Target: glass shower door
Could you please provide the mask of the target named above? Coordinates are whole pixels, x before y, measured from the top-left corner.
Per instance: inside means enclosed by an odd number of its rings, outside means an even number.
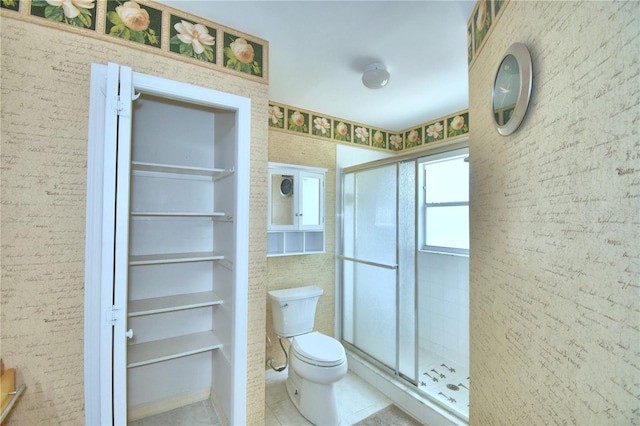
[[[345,170],[342,181],[342,281],[342,338],[348,348],[357,348],[364,359],[378,361],[393,371],[399,383],[412,385],[429,399],[468,423],[469,380],[468,357],[469,280],[468,251],[468,164],[465,160],[469,153],[466,148],[435,153],[428,156],[358,165]]]
[[[343,339],[391,368],[396,369],[397,345],[397,255],[397,166],[393,164],[371,169],[345,174],[343,181],[343,245],[342,254],[343,292]]]

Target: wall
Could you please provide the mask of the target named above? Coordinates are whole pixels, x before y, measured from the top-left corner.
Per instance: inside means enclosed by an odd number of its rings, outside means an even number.
[[[423,252],[419,252],[417,257],[418,277],[418,321],[419,341],[420,349],[425,350],[463,366],[468,369],[469,360],[469,257]]]
[[[335,237],[336,219],[335,215],[336,185],[335,181],[336,147],[335,142],[321,140],[306,136],[273,131],[269,131],[269,142],[268,155],[269,161],[283,163],[324,168],[328,169],[325,176],[325,254],[319,254],[273,257],[267,259],[267,289],[272,290],[311,285],[317,285],[325,291],[318,303],[315,320],[315,330],[330,336],[334,336],[335,298]],[[266,359],[274,358],[274,366],[281,366],[286,360],[278,343],[278,339],[273,331],[270,300],[267,296],[267,333],[272,344],[267,350]],[[288,349],[288,342],[284,345]]]
[[[266,190],[267,156],[267,85],[134,49],[75,34],[2,17],[2,54],[1,107],[2,141],[1,245],[2,277],[1,302],[2,356],[7,367],[18,367],[17,383],[26,383],[28,387],[11,416],[11,424],[84,424],[83,367],[84,279],[84,254],[88,117],[90,68],[92,62],[105,64],[110,61],[130,66],[137,71],[252,97],[250,222],[247,416],[248,424],[262,424],[264,420],[264,335],[266,268]]]
[[[567,2],[511,1],[470,70],[470,114],[473,118],[470,134],[471,182],[470,330],[471,336],[471,424],[640,424],[639,398],[640,348],[640,244],[640,182],[638,122],[639,93],[640,9],[637,2]],[[521,129],[509,137],[500,137],[492,125],[491,88],[496,70],[504,52],[512,42],[523,42],[531,49],[534,71],[533,97]]]

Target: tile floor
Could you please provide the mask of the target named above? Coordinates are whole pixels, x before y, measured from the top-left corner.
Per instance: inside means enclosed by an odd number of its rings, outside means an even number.
[[[129,426],[162,426],[175,425],[202,426],[206,425],[213,426],[218,426],[222,425],[210,401],[205,400],[156,415],[128,423]]]
[[[342,426],[351,425],[390,405],[391,401],[381,393],[369,385],[354,373],[350,372],[336,386],[338,408]],[[287,375],[286,371],[279,373],[269,369],[266,374],[266,405],[265,426],[295,426],[312,425],[297,410],[287,395],[285,384]],[[210,402],[202,401],[161,414],[128,423],[130,426],[201,425],[208,425],[217,426],[221,424]]]
[[[391,404],[391,400],[368,384],[357,375],[349,371],[347,375],[336,384],[336,393],[338,404],[338,411],[341,421],[341,425],[351,425],[367,417]],[[266,407],[265,426],[293,426],[312,425],[297,410],[288,397],[285,384],[287,375],[286,371],[279,373],[269,369],[266,376]]]

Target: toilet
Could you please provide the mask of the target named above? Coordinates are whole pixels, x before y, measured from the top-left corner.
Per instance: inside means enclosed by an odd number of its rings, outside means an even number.
[[[297,409],[307,420],[316,425],[338,425],[339,421],[334,384],[346,375],[348,368],[344,347],[335,339],[313,330],[317,303],[324,291],[318,286],[306,286],[268,292],[272,302],[272,313],[274,330],[279,337],[290,339],[288,378],[286,382],[287,393]]]

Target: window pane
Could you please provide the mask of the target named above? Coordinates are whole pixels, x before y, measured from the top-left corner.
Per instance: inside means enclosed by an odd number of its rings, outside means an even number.
[[[469,163],[464,162],[464,157],[460,157],[449,160],[439,161],[425,164],[426,203],[438,203],[468,201],[469,193]]]
[[[448,206],[444,207],[426,207],[426,246],[448,247],[463,249],[469,249],[469,222],[468,218],[469,206]]]

